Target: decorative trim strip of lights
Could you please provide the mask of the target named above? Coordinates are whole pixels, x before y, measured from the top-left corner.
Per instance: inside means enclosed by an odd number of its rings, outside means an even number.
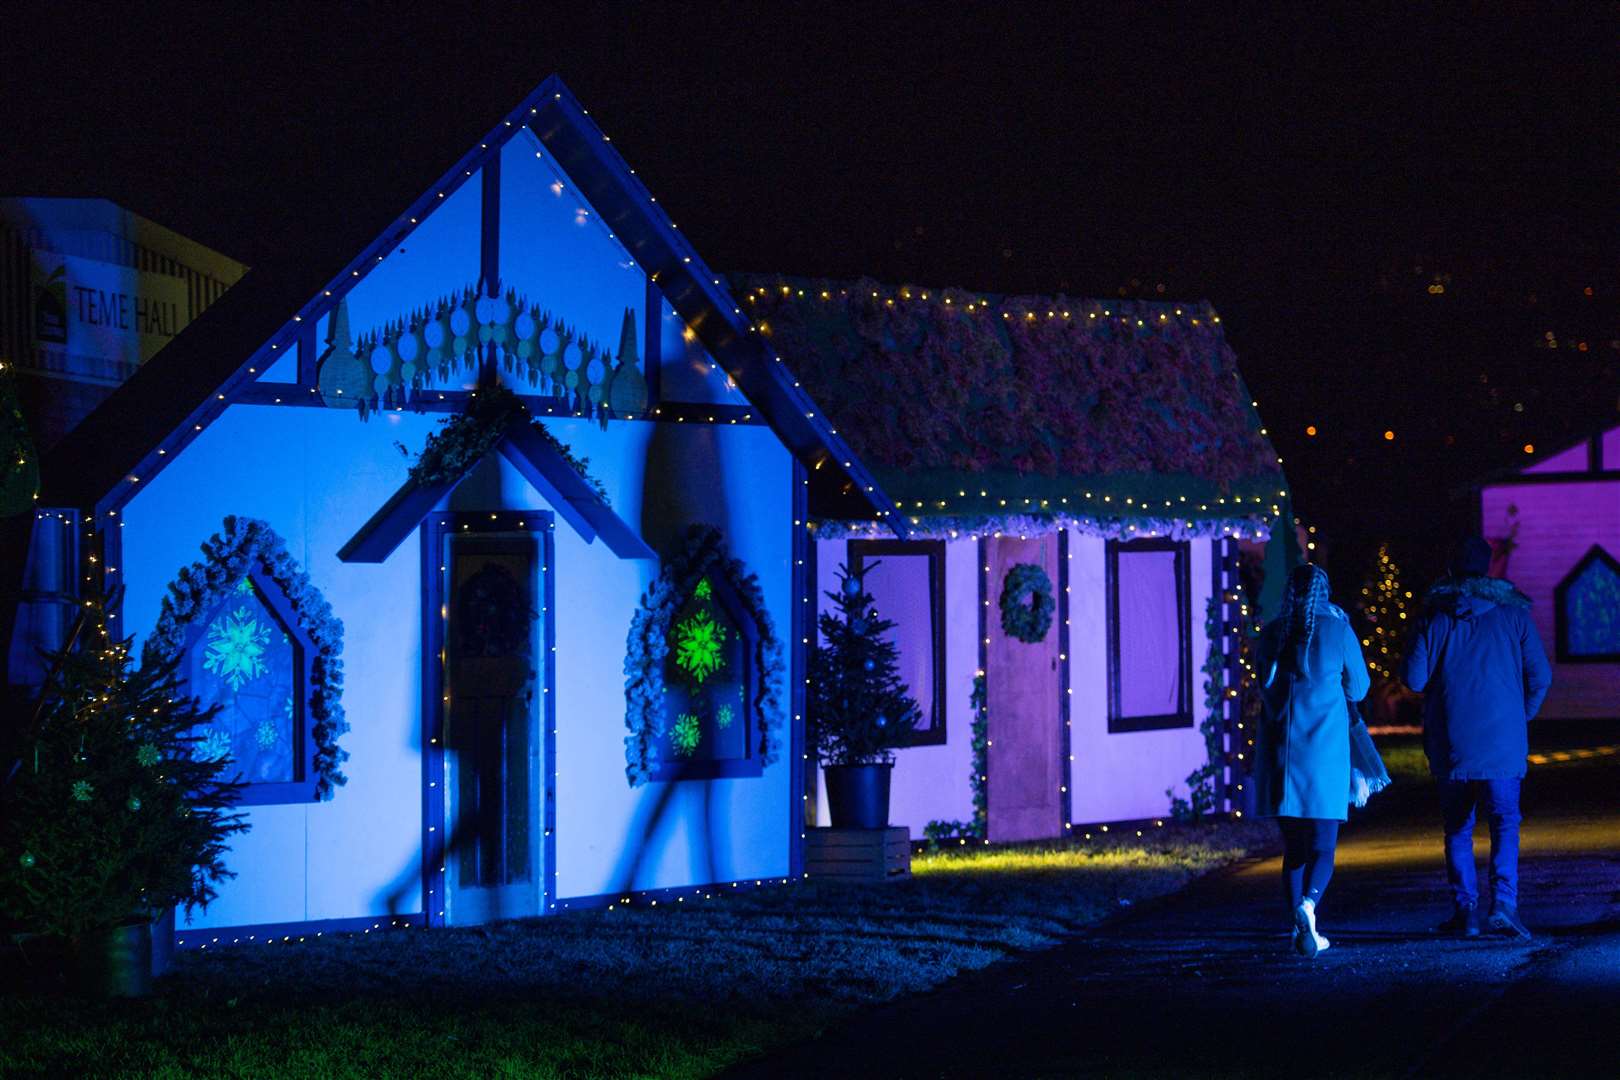
[[[973,539],[983,537],[1033,538],[1068,529],[1106,539],[1122,540],[1152,538],[1180,540],[1226,538],[1262,541],[1270,538],[1272,519],[1267,516],[1195,519],[1144,517],[1105,517],[1064,513],[960,516],[908,515],[912,537],[919,539]],[[819,520],[812,524],[818,540],[882,538],[892,534],[889,525],[870,521]]]

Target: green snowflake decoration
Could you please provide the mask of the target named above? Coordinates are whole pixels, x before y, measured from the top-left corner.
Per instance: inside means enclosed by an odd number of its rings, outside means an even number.
[[[708,578],[706,577],[699,581],[694,590],[694,596],[700,600],[708,600],[712,595],[712,586]]]
[[[136,760],[142,767],[150,767],[156,765],[161,759],[161,753],[155,744],[148,742],[140,745],[136,751]]]
[[[73,782],[71,791],[74,801],[88,803],[92,800],[94,788],[89,781],[80,779]]]
[[[270,628],[259,622],[245,605],[213,621],[208,627],[204,663],[205,670],[215,673],[236,692],[244,683],[261,675],[265,672],[264,654],[270,639]]]
[[[672,733],[672,742],[675,750],[680,756],[689,757],[695,753],[701,740],[701,725],[697,716],[689,713],[683,713],[679,717]]]
[[[675,630],[677,665],[700,685],[723,666],[725,662],[722,651],[726,635],[725,627],[715,622],[707,612],[699,612],[677,623]]]
[[[723,704],[718,707],[715,717],[718,727],[723,730],[729,728],[734,721],[735,715],[733,708],[730,704]]]

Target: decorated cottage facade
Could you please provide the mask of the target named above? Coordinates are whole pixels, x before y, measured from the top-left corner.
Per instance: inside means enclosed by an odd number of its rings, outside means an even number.
[[[840,568],[876,564],[865,579],[884,616],[895,621],[902,666],[925,717],[914,743],[897,753],[890,820],[913,831],[1014,840],[1060,836],[1078,824],[1166,818],[1175,798],[1216,810],[1243,805],[1241,758],[1249,741],[1237,714],[1238,626],[1250,615],[1240,586],[1239,545],[1259,549],[1288,509],[1287,483],[1209,305],[1085,300],[750,276],[734,279],[745,306],[902,513],[910,536],[898,540],[883,517],[816,515],[812,555],[821,608]],[[1271,580],[1281,581],[1286,553],[1280,543],[1270,547]]]
[[[181,941],[371,924],[385,918],[440,924],[555,911],[641,892],[695,896],[702,885],[779,883],[801,877],[803,691],[809,604],[809,512],[873,521],[897,517],[876,482],[566,88],[554,77],[486,130],[472,130],[463,157],[416,171],[404,151],[363,206],[337,206],[288,239],[284,259],[258,266],[116,391],[52,452],[26,542],[27,569],[17,650],[62,643],[87,587],[108,595],[115,630],[146,656],[177,657],[189,688],[222,710],[199,738],[199,751],[235,760],[251,831],[233,840],[230,881]]]
[[[1519,471],[1484,484],[1480,491],[1480,525],[1495,552],[1493,574],[1510,578],[1533,602],[1532,615],[1554,666],[1552,687],[1539,715],[1549,719],[1610,718],[1620,717],[1620,427],[1612,427],[1543,457]]]

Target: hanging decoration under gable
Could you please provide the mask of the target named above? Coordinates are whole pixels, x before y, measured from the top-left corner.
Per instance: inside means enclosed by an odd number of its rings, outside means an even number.
[[[512,290],[484,292],[471,285],[355,338],[351,334],[346,300],[340,299],[333,312],[327,347],[318,360],[317,383],[327,407],[356,408],[363,420],[374,410],[417,404],[427,387],[446,385],[455,375],[476,375],[487,346],[510,382],[524,381],[534,393],[562,399],[570,411],[602,420],[643,414],[648,405],[648,386],[640,367],[634,309],[624,310],[617,355]]]

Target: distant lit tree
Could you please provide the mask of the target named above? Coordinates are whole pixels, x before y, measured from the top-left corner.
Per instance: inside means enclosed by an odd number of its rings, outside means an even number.
[[[1400,569],[1385,544],[1380,546],[1373,564],[1362,584],[1355,602],[1362,626],[1361,642],[1370,672],[1376,677],[1397,678],[1408,626],[1412,593],[1403,585]]]

